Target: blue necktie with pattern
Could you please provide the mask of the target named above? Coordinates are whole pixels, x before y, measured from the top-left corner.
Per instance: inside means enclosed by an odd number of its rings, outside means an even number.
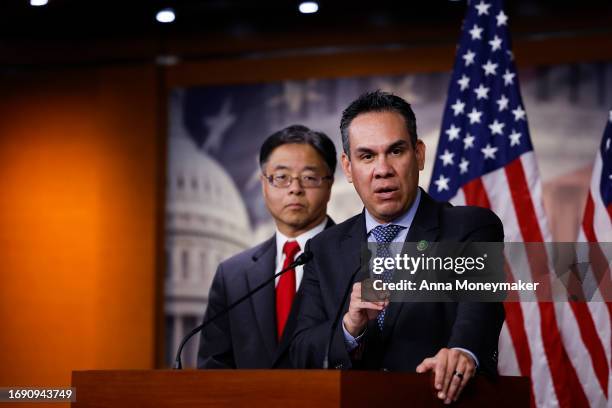
[[[374,228],[371,232],[374,236],[378,244],[377,247],[377,252],[376,256],[385,258],[388,257],[392,257],[390,250],[390,244],[398,234],[404,227],[398,225],[390,224],[388,225],[380,225]],[[393,275],[393,271],[391,270],[385,269],[382,274],[382,278],[383,282],[388,283],[392,281]],[[378,328],[382,331],[386,312],[384,308],[377,317]]]

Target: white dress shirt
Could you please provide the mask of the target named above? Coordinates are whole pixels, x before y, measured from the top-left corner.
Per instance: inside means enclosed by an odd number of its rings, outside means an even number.
[[[295,256],[294,260],[303,253],[307,241],[323,231],[328,221],[328,217],[325,217],[324,221],[313,228],[294,238],[290,238],[285,236],[276,228],[276,261],[275,274],[281,271],[285,260],[285,255],[283,252],[283,247],[287,241],[297,241],[300,247],[300,251]],[[296,280],[296,291],[298,290],[302,280],[303,274],[303,265],[302,265],[295,268]],[[278,285],[280,277],[276,277],[275,282],[275,286]]]

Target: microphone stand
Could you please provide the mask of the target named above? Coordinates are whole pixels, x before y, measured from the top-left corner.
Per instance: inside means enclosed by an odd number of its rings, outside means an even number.
[[[173,365],[173,369],[182,369],[181,353],[185,345],[192,337],[218,318],[225,315],[235,307],[273,281],[278,277],[286,272],[310,261],[314,255],[309,251],[303,253],[290,265],[263,282],[254,289],[235,301],[220,312],[193,329],[184,337],[177,351],[175,361]]]

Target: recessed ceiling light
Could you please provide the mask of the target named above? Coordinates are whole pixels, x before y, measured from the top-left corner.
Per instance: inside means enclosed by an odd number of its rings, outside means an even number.
[[[171,8],[166,8],[159,11],[156,16],[156,20],[161,23],[170,23],[174,21],[175,19],[175,13],[173,9]]]
[[[37,7],[39,6],[43,6],[48,4],[48,0],[30,0],[30,5],[33,6]]]
[[[308,1],[300,3],[299,7],[299,11],[304,14],[308,14],[315,13],[317,12],[319,7],[317,2]]]

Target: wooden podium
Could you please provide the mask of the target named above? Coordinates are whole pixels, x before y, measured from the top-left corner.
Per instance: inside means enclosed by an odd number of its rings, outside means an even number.
[[[132,370],[126,371],[75,371],[72,375],[72,386],[76,388],[76,402],[72,403],[74,408],[105,407],[208,407],[230,406],[291,408],[298,407],[364,407],[383,406],[440,407],[445,405],[436,398],[431,375],[423,374],[371,371],[305,370]],[[528,407],[530,402],[530,381],[524,377],[499,377],[495,382],[478,376],[464,390],[459,401],[452,406],[461,407]]]

